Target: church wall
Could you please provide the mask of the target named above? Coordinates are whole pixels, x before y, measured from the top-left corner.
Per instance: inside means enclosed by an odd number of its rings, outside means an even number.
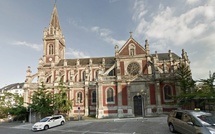
[[[127,97],[128,99],[127,86],[126,85],[122,85],[122,104],[123,106],[127,106],[128,104],[128,100]]]
[[[148,74],[148,70],[147,67],[148,69],[147,65],[147,61],[146,60],[142,60],[142,70],[143,74]]]
[[[125,56],[129,55],[129,50],[128,45],[126,46],[125,47],[121,52],[119,55],[127,55]]]
[[[121,60],[120,65],[121,75],[124,75],[125,73],[124,66],[124,62],[122,61]]]
[[[155,85],[154,84],[150,84],[150,103],[151,105],[155,105],[156,103],[156,98],[155,89]]]
[[[142,49],[142,47],[141,49],[139,45],[135,45],[136,49],[136,55],[142,54],[146,54],[145,53]]]

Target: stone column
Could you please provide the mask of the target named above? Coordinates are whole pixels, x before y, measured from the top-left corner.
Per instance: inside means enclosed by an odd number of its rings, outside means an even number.
[[[117,99],[118,107],[118,115],[116,116],[121,117],[123,117],[123,113],[122,104],[122,87],[121,83],[117,83],[116,86],[117,84],[117,97],[118,101]]]
[[[159,81],[156,81],[155,84],[155,91],[156,97],[157,111],[158,115],[159,114],[163,112],[162,106],[161,103],[161,97],[160,92],[161,88],[160,90],[160,85]]]
[[[130,87],[129,83],[127,83],[127,87],[128,97],[127,95],[128,99],[128,115],[134,117],[133,110],[132,111],[133,108],[133,104],[132,106],[133,102],[133,97],[130,91]]]
[[[89,111],[88,100],[89,100],[88,97],[88,85],[87,87],[86,85],[84,94],[85,96],[85,116],[88,116],[89,115]]]
[[[103,113],[104,115],[103,110],[103,96],[101,83],[99,81],[98,85],[97,89],[98,87],[98,97],[97,95],[98,101],[97,99],[98,105],[98,115],[97,113],[98,116],[97,117],[98,119],[103,118]]]

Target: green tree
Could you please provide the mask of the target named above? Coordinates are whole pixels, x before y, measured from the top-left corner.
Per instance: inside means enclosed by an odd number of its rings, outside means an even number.
[[[195,96],[194,92],[195,82],[192,78],[192,74],[190,68],[186,64],[182,63],[181,64],[180,63],[176,72],[175,71],[177,81],[181,91],[179,95],[177,96],[176,97],[178,104],[183,106],[188,105],[190,105],[191,100],[195,97]]]
[[[198,95],[198,99],[201,100],[201,104],[199,104],[205,107],[207,106],[208,108],[206,109],[211,110],[213,110],[214,112],[215,108],[215,84],[214,86],[215,78],[215,73],[212,74],[214,75],[210,75],[208,79],[202,79],[198,82],[202,83],[199,85],[201,85],[198,89],[196,95],[197,97]]]
[[[36,91],[35,90],[31,98],[32,99],[32,103],[30,104],[29,105],[32,110],[33,111],[42,115],[42,117],[47,116],[45,115],[53,114],[53,106],[52,104],[53,100],[53,96],[51,92],[47,89],[43,83],[42,84]]]
[[[19,119],[20,118],[24,119],[26,117],[27,111],[25,107],[23,105],[23,97],[18,95],[19,94],[14,94],[9,92],[5,92],[0,98],[0,109],[1,109],[0,111],[1,117],[5,117],[9,114],[13,116],[14,117]]]
[[[66,87],[65,85],[61,80],[58,87],[58,94],[57,92],[54,96],[54,109],[56,113],[66,114],[65,115],[72,109],[72,100],[69,100],[68,97],[68,93],[67,95],[68,89],[67,85]]]

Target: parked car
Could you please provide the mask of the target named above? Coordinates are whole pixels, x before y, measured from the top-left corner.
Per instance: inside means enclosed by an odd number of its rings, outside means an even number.
[[[174,133],[175,132],[179,132],[182,134],[215,134],[215,116],[214,116],[210,113],[201,111],[189,110],[177,110],[170,112],[167,119],[168,127],[169,125],[169,130]]]
[[[52,115],[54,116],[49,116],[42,119],[38,122],[35,123],[32,127],[32,131],[45,130],[46,130],[53,127],[57,126],[62,125],[65,123],[65,118],[61,115]]]

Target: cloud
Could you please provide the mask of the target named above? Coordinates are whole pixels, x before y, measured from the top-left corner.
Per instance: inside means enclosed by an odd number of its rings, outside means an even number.
[[[91,57],[89,56],[83,52],[79,51],[80,50],[76,50],[69,48],[68,48],[65,54],[71,56],[75,58],[87,58]]]
[[[215,71],[214,68],[215,64],[212,62],[215,57],[214,53],[215,49],[214,43],[215,36],[214,32],[215,28],[215,1],[211,0],[206,1],[194,0],[187,0],[185,4],[184,1],[177,1],[173,3],[166,3],[158,4],[152,8],[150,8],[150,5],[147,5],[147,1],[136,0],[133,6],[134,11],[132,19],[136,25],[134,33],[140,39],[145,36],[149,41],[151,50],[164,51],[168,51],[168,49],[179,52],[183,47],[188,52],[189,58],[191,62],[191,71],[192,69],[194,79],[207,78],[209,71]],[[180,5],[184,5],[183,7],[179,6]]]
[[[144,35],[149,38],[151,39],[160,40],[166,40],[166,42],[172,42],[173,45],[180,45],[199,38],[204,37],[204,34],[208,32],[208,24],[213,23],[214,21],[215,15],[214,10],[215,12],[215,7],[213,6],[199,6],[189,9],[185,10],[187,11],[176,12],[176,7],[172,7],[163,5],[159,5],[159,9],[160,11],[155,14],[151,15],[151,19],[147,21],[146,20],[146,15],[140,15],[145,13],[147,9],[143,8],[142,8],[141,4],[143,4],[143,2],[136,2],[141,5],[137,5],[141,8],[136,10],[134,13],[134,16],[142,16],[140,17],[136,17],[137,26],[135,30],[135,33],[140,36]],[[134,7],[136,7],[136,4],[134,4]],[[138,11],[139,15],[137,15],[136,15]]]
[[[126,41],[124,40],[117,40],[115,39],[111,36],[112,32],[108,29],[104,28],[97,27],[99,26],[95,26],[91,28],[91,31],[96,33],[98,35],[105,41],[108,43],[112,44],[113,45],[119,45],[120,47],[124,45]]]
[[[191,5],[199,2],[199,0],[186,0],[186,3]]]
[[[43,44],[42,46],[42,44],[28,43],[25,41],[17,41],[12,44],[19,46],[23,46],[31,48],[37,51],[41,51],[42,49]]]

